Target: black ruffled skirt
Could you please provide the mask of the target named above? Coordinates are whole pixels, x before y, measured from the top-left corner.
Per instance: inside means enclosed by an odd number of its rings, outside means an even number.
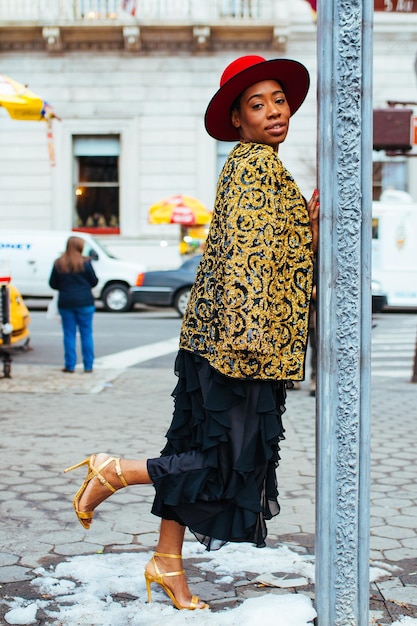
[[[174,369],[179,379],[173,394],[175,400],[173,419],[167,434],[167,443],[159,458],[148,459],[148,471],[156,491],[152,512],[159,517],[175,521],[187,527],[208,550],[218,549],[227,542],[250,542],[260,547],[264,546],[267,533],[265,521],[279,513],[276,471],[279,460],[279,441],[285,438],[281,417],[285,409],[285,383],[281,381],[264,381],[231,379],[214,370],[204,358],[184,350],[179,350]]]

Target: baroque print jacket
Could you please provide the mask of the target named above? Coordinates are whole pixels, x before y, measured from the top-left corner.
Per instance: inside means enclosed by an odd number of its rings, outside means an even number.
[[[242,379],[281,380],[302,380],[304,376],[304,364],[307,345],[309,308],[312,285],[313,258],[309,220],[305,201],[292,177],[284,167],[272,147],[254,143],[239,143],[232,149],[219,178],[215,206],[204,253],[197,274],[181,329],[180,348],[197,353],[209,361],[212,367],[226,376]]]

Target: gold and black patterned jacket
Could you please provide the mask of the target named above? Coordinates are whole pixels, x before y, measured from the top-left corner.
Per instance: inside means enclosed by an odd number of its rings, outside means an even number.
[[[219,177],[215,207],[203,257],[199,266],[181,331],[180,348],[200,354],[218,371],[232,378],[272,380],[301,380],[304,376],[304,364],[308,333],[309,302],[311,294],[313,258],[309,220],[305,202],[295,182],[271,147],[254,143],[239,143],[232,150]]]

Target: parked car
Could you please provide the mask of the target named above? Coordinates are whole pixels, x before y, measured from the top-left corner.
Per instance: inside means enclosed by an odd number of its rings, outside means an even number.
[[[21,295],[15,286],[9,283],[1,285],[0,290],[0,358],[3,362],[3,373],[4,377],[10,377],[11,363],[11,358],[10,353],[17,349],[27,350],[29,346],[30,336],[29,326],[30,320],[30,315]]]
[[[178,269],[172,270],[151,271],[140,274],[138,278],[138,286],[131,288],[132,302],[151,306],[174,307],[182,317],[184,315],[190,294],[191,287],[195,279],[197,268],[200,262],[202,255],[195,255],[184,262]]]
[[[30,338],[29,324],[30,322],[30,315],[28,310],[20,293],[14,285],[10,284],[2,288],[1,308],[2,314],[8,307],[7,321],[3,321],[1,327],[0,342],[0,346],[4,346],[8,345],[21,348],[28,345]],[[3,300],[8,299],[8,304]],[[7,337],[6,341],[3,339]]]

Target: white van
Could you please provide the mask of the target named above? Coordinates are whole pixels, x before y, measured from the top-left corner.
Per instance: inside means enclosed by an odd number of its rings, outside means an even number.
[[[387,306],[398,307],[417,307],[417,204],[413,203],[411,197],[404,192],[392,190],[382,193],[381,201],[373,203],[372,216],[372,279],[379,284],[380,290],[387,295]]]
[[[114,312],[123,312],[132,309],[132,300],[129,289],[137,284],[138,276],[145,268],[126,261],[119,260],[111,256],[93,236],[87,233],[79,232],[7,230],[0,230],[0,260],[8,264],[13,283],[24,298],[47,298],[52,296],[54,292],[49,286],[49,279],[54,260],[60,256],[65,249],[67,240],[71,236],[79,236],[85,240],[84,255],[92,259],[94,269],[98,278],[98,284],[93,290],[95,298],[101,300],[106,310]]]

